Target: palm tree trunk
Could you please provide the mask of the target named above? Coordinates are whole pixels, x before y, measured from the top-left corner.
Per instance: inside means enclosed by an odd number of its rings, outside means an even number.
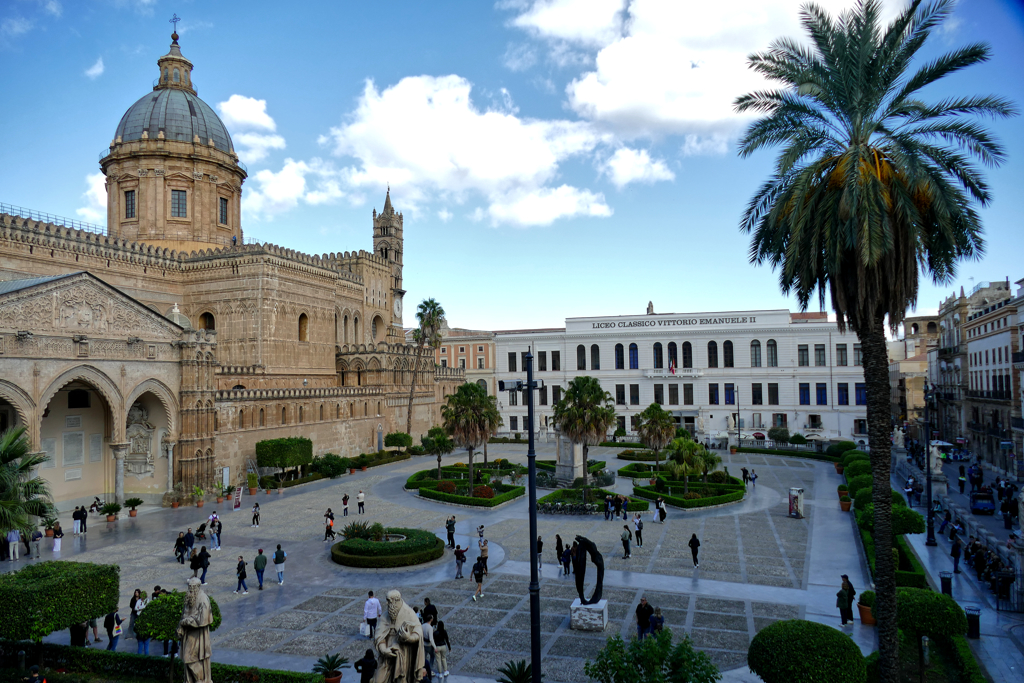
[[[469,497],[473,497],[473,492],[475,484],[473,466],[473,448],[471,447],[467,449],[468,453],[468,464],[469,486]]]
[[[588,476],[589,472],[588,467],[589,464],[588,459],[589,446],[587,444],[583,444],[583,483],[585,488],[588,480]]]
[[[870,330],[858,331],[862,349],[867,400],[867,414],[870,444],[870,460],[872,472],[872,500],[874,504],[875,582],[876,601],[875,606],[880,656],[879,683],[899,683],[898,637],[896,618],[895,568],[892,551],[893,541],[891,510],[891,450],[889,438],[890,412],[890,396],[887,352],[883,316],[878,316]]]
[[[414,395],[418,371],[425,340],[421,338],[414,363],[412,378],[410,383],[410,387],[407,416],[407,424],[406,433],[412,435],[412,419]]]
[[[483,448],[484,461],[485,467],[488,463],[487,444],[487,441],[484,441]]]
[[[439,453],[437,457],[438,465],[438,474],[437,478],[439,482],[442,480],[442,457]]]
[[[660,449],[655,449],[654,453],[656,457],[656,464],[654,472],[654,476],[656,476],[660,470]]]

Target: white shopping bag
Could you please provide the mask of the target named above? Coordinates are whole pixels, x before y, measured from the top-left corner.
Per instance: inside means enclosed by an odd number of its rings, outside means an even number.
[[[370,633],[370,627],[368,623],[364,621],[360,625],[360,634],[365,637],[369,637]]]

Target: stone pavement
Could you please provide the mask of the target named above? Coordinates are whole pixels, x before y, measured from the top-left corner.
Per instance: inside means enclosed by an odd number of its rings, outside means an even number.
[[[259,529],[249,526],[252,499],[245,495],[240,513],[219,509],[224,525],[223,551],[214,552],[206,590],[220,603],[224,622],[213,638],[215,661],[305,671],[325,652],[340,652],[351,660],[361,657],[369,642],[357,634],[366,592],[399,588],[409,605],[421,605],[425,596],[436,604],[452,638],[452,677],[493,678],[496,668],[510,659],[529,659],[528,514],[525,498],[491,511],[454,507],[420,498],[402,488],[406,477],[437,462],[427,457],[287,490],[284,494],[258,494],[263,519]],[[776,620],[799,617],[839,626],[835,597],[840,574],[848,573],[860,591],[868,586],[866,567],[858,551],[849,514],[840,512],[835,488],[841,481],[830,464],[792,458],[749,454],[723,455],[724,463],[735,475],[743,465],[758,470],[758,484],[742,503],[703,511],[670,510],[665,525],[645,517],[644,545],[624,561],[619,540],[623,522],[605,521],[602,516],[539,516],[539,532],[546,544],[541,590],[543,669],[548,683],[584,681],[583,663],[598,651],[608,635],[636,633],[632,615],[641,595],[661,610],[677,639],[687,633],[735,682],[756,680],[745,666],[747,646],[757,631]],[[342,494],[353,496],[360,488],[368,494],[366,521],[428,529],[443,536],[444,518],[457,515],[457,543],[475,542],[475,526],[483,524],[492,549],[484,599],[473,603],[471,579],[455,580],[451,553],[422,568],[387,570],[350,570],[331,563],[321,518],[328,505],[339,515]],[[133,588],[182,587],[192,572],[175,563],[171,549],[178,530],[199,525],[214,509],[207,507],[159,510],[111,523],[94,523],[85,537],[65,537],[63,559],[119,563],[122,570],[122,605],[125,609]],[[603,635],[568,630],[568,607],[575,594],[573,577],[563,577],[554,562],[555,534],[568,541],[578,534],[592,538],[606,557],[605,595],[609,600],[610,625]],[[279,542],[289,554],[283,587],[277,584],[272,563],[266,573],[265,590],[258,592],[251,564],[257,547],[269,554]],[[807,518],[788,518],[786,494],[791,485],[805,488]],[[249,595],[235,595],[234,567],[239,554],[249,563]],[[847,629],[866,653],[875,648],[875,629],[857,624]],[[524,446],[490,446],[489,456],[526,462]],[[700,569],[693,569],[686,542],[695,531],[701,540]],[[591,456],[617,468],[626,463],[613,458],[618,449],[594,448]],[[614,488],[629,494],[631,482],[621,478]],[[50,636],[53,642],[68,642],[67,632]],[[447,457],[448,462],[465,461],[464,452]],[[133,651],[135,642],[128,638],[119,649]],[[552,449],[543,447],[539,457],[553,458]],[[338,516],[336,528],[351,520]]]
[[[960,495],[958,483],[959,466],[963,465],[965,469],[970,465],[970,461],[950,462],[943,462],[942,470],[948,481],[947,494],[953,502],[957,503],[966,510],[970,509],[969,495],[971,490],[969,481],[965,486],[965,493]],[[1014,524],[1012,530],[1006,530],[1002,516],[998,511],[999,501],[996,500],[997,512],[994,516],[975,515],[975,520],[1002,542],[1006,541],[1010,533],[1020,533],[1020,524]],[[984,469],[984,484],[989,485],[993,484],[997,476],[990,470]],[[941,516],[937,518],[937,523],[941,522]]]

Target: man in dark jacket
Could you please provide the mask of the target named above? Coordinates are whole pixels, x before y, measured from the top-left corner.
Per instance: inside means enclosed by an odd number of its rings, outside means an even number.
[[[373,681],[377,666],[376,660],[372,649],[367,649],[363,658],[355,662],[353,666],[356,671],[360,673],[361,677],[360,683],[369,683]]]
[[[264,573],[267,563],[267,558],[263,553],[263,549],[260,548],[256,557],[253,562],[253,566],[256,573],[259,585],[258,589],[263,591],[263,579]]]
[[[106,616],[104,622],[104,627],[107,632],[108,638],[108,645],[106,649],[110,651],[116,650],[119,638],[121,634],[121,625],[122,621],[116,609]]]
[[[962,553],[961,543],[959,538],[955,537],[953,541],[953,547],[952,545],[951,555],[953,559],[954,569],[954,573],[960,574],[959,565]]]
[[[201,584],[203,585],[207,585],[205,580],[208,569],[209,569],[211,556],[204,545],[202,546],[198,554],[200,565],[202,572],[200,576]]]
[[[87,525],[88,511],[84,504],[81,508],[80,517],[80,533],[85,534],[87,530]]]
[[[184,537],[185,545],[188,554],[190,554],[194,546],[195,538],[192,529],[189,527]]]
[[[650,619],[654,612],[653,607],[648,604],[647,599],[642,597],[635,611],[635,615],[637,623],[637,629],[638,639],[643,639],[650,631]]]
[[[448,548],[454,548],[455,545],[454,538],[456,527],[455,515],[453,515],[446,521],[447,543]]]
[[[438,611],[436,606],[432,605],[429,598],[424,598],[424,607],[422,611],[423,618],[425,622],[430,615],[434,620],[433,624],[437,622],[438,615]]]

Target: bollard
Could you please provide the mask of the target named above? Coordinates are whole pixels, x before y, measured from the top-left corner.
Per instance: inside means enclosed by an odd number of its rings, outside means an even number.
[[[923,662],[926,667],[930,665],[930,639],[926,636],[922,636],[922,640]]]
[[[18,660],[18,667],[21,671],[26,669],[26,652],[23,650],[19,650],[17,654]]]
[[[967,637],[973,639],[980,639],[980,619],[981,609],[976,607],[967,607],[965,610],[968,626]]]
[[[952,576],[952,572],[946,571],[940,572],[941,592],[946,595],[952,597],[952,590],[951,586]]]

